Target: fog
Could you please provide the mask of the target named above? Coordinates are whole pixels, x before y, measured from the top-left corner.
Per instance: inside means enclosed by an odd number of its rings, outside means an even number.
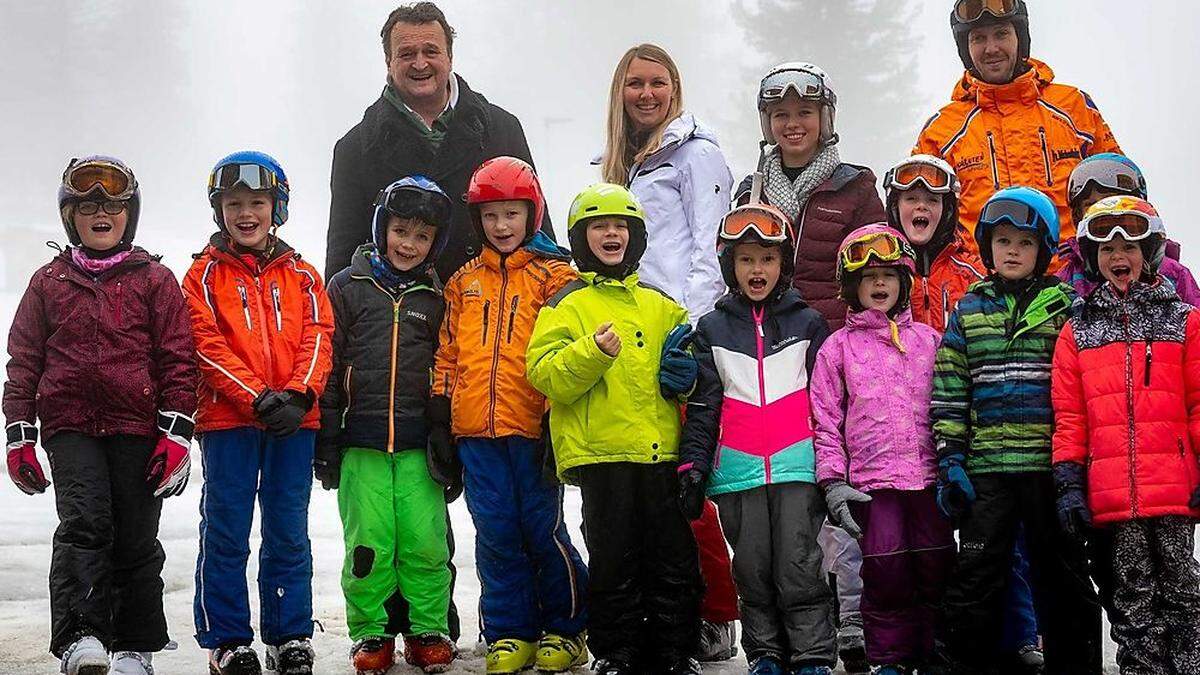
[[[34,268],[52,255],[41,243],[66,240],[56,210],[56,184],[69,157],[95,153],[117,154],[133,167],[141,183],[144,203],[137,243],[164,256],[179,276],[214,228],[205,194],[206,173],[219,156],[247,147],[265,150],[282,161],[292,185],[291,219],[280,234],[320,268],[323,263],[331,148],[378,96],[386,76],[378,29],[395,2],[0,1],[0,130],[0,218],[5,244],[0,250],[0,290],[19,291]],[[685,106],[716,131],[737,177],[753,167],[760,131],[753,98],[763,69],[781,60],[812,60],[828,70],[840,96],[838,118],[843,160],[872,166],[878,175],[908,152],[921,125],[947,98],[962,69],[948,26],[949,3],[770,1],[736,3],[503,0],[486,3],[440,1],[457,33],[453,67],[476,90],[517,115],[523,123],[560,236],[572,194],[599,177],[589,161],[602,148],[609,81],[618,56],[632,44],[652,40],[668,49],[681,67]],[[1113,0],[1030,0],[1033,54],[1052,65],[1060,81],[1084,88],[1093,96],[1125,151],[1147,172],[1151,195],[1173,237],[1184,243],[1184,262],[1199,261],[1200,237],[1192,227],[1198,141],[1184,118],[1196,108],[1190,78],[1200,64],[1200,53],[1187,37],[1200,25],[1200,3],[1163,0],[1135,5]]]

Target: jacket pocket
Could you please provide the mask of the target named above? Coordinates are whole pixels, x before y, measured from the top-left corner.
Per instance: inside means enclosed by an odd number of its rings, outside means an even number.
[[[353,364],[347,364],[345,371],[343,384],[345,395],[345,403],[341,419],[341,428],[344,429],[346,425],[346,419],[351,408],[352,404],[352,380]]]

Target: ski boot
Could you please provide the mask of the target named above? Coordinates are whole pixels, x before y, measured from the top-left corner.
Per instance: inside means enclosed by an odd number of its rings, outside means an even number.
[[[225,645],[209,651],[209,675],[260,675],[261,667],[257,653],[248,645]]]
[[[421,669],[426,673],[437,673],[446,672],[450,667],[455,657],[455,651],[453,643],[447,638],[437,633],[427,633],[416,636],[405,636],[404,641],[404,657],[407,663]]]
[[[592,672],[596,675],[634,675],[639,672],[634,667],[622,660],[610,658],[602,658],[596,660],[592,667]]]
[[[865,642],[862,626],[850,623],[844,623],[837,634],[838,650],[838,656],[842,663],[843,668],[848,675],[865,675],[871,672],[870,666],[865,653]]]
[[[1043,653],[1037,644],[1029,644],[1021,647],[1016,653],[1014,657],[1014,661],[1019,672],[1031,675],[1038,675],[1044,672],[1045,661]]]
[[[357,675],[383,675],[395,664],[395,644],[394,639],[380,636],[371,636],[356,641],[351,650],[351,661]]]
[[[787,675],[787,672],[780,660],[776,657],[771,655],[765,655],[752,660],[749,665],[748,675]]]
[[[698,661],[693,658],[683,658],[668,664],[665,670],[663,671],[664,675],[702,675],[703,671]]]
[[[110,664],[108,653],[103,644],[96,638],[92,636],[82,636],[64,650],[61,660],[61,673],[68,675],[107,675]]]
[[[715,623],[701,620],[700,645],[695,658],[702,663],[726,661],[737,655],[736,626],[734,622]]]
[[[534,643],[522,640],[510,638],[503,638],[488,646],[486,658],[486,674],[508,674],[520,672],[533,666],[536,658],[537,647]]]
[[[266,669],[275,671],[281,675],[312,675],[315,653],[308,638],[301,638],[288,641],[281,645],[267,647],[266,662]]]
[[[574,637],[566,637],[555,634],[548,633],[538,643],[534,666],[537,671],[545,673],[559,673],[567,671],[575,667],[587,664],[589,657],[584,634],[582,633]]]
[[[152,655],[148,652],[118,651],[113,654],[111,664],[107,675],[154,675],[154,670],[151,664]]]
[[[832,670],[830,667],[821,665],[802,665],[798,666],[795,666],[791,671],[790,675],[832,675]]]

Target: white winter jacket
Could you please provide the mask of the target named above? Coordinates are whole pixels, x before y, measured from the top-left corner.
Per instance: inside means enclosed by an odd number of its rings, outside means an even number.
[[[693,325],[706,313],[712,310],[726,289],[720,269],[716,249],[720,221],[729,208],[732,176],[713,133],[700,125],[690,113],[686,112],[669,124],[664,133],[661,147],[643,162],[631,167],[627,185],[645,209],[648,239],[646,251],[640,262],[638,273],[641,280],[662,290],[686,308]]]

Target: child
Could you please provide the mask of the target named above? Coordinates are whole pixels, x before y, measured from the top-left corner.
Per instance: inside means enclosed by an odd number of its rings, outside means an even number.
[[[1161,220],[1152,205],[1137,197],[1108,197],[1091,206],[1077,228],[1078,248],[1086,271],[1105,280],[1088,297],[1081,313],[1065,326],[1057,342],[1053,364],[1053,400],[1056,423],[1053,453],[1059,520],[1066,533],[1080,538],[1093,524],[1111,532],[1114,611],[1109,612],[1121,673],[1200,673],[1200,569],[1193,556],[1195,520],[1200,514],[1200,470],[1198,466],[1200,407],[1200,311],[1182,301],[1155,270],[1163,259],[1166,237]]]
[[[385,603],[399,591],[407,601],[407,628],[404,637],[405,661],[428,672],[445,672],[454,657],[447,616],[451,593],[444,497],[441,487],[431,478],[426,463],[430,377],[445,305],[432,267],[449,237],[451,201],[438,186],[421,175],[396,180],[378,196],[372,225],[373,243],[361,245],[346,268],[329,280],[328,292],[334,314],[333,365],[320,403],[322,422],[315,463],[317,476],[328,488],[339,488],[338,502],[344,530],[346,552],[342,574],[353,665],[360,675],[384,673],[394,664],[395,640]]]
[[[1077,227],[1091,206],[1105,197],[1124,195],[1147,199],[1147,184],[1141,171],[1133,161],[1122,155],[1114,153],[1103,153],[1083,159],[1072,172],[1068,186],[1068,199],[1073,220]],[[1079,239],[1071,238],[1059,252],[1065,266],[1057,272],[1059,277],[1072,284],[1079,296],[1084,298],[1097,286],[1100,279],[1095,273],[1088,275],[1086,263],[1081,254]],[[1179,262],[1177,250],[1173,256],[1167,250],[1156,272],[1173,285],[1180,298],[1185,302],[1194,306],[1200,306],[1200,288],[1189,269]],[[1167,242],[1168,249],[1172,242]]]
[[[484,161],[467,185],[467,205],[481,240],[488,242],[483,252],[453,275],[445,286],[446,310],[434,372],[430,449],[435,475],[452,476],[460,460],[466,499],[476,530],[476,564],[483,590],[480,605],[488,673],[514,673],[532,666],[542,671],[561,672],[588,661],[585,639],[586,607],[581,594],[587,583],[587,570],[572,543],[562,516],[563,486],[542,480],[544,397],[526,380],[526,349],[539,309],[576,276],[569,264],[569,256],[538,229],[545,208],[542,190],[531,165],[510,156]]]
[[[828,329],[821,315],[804,304],[789,282],[792,262],[786,216],[774,207],[752,201],[725,214],[720,227],[720,265],[730,291],[699,321],[694,346],[699,372],[696,388],[689,397],[681,447],[681,499],[685,515],[699,517],[705,488],[716,503],[724,532],[734,552],[733,571],[740,597],[743,645],[753,675],[829,673],[837,658],[832,592],[821,571],[822,553],[816,538],[826,517],[824,503],[816,483],[807,386],[810,369]]]
[[[879,674],[901,675],[925,666],[932,655],[934,612],[953,562],[955,545],[950,524],[937,509],[935,494],[936,461],[928,418],[934,359],[940,337],[937,330],[914,320],[908,304],[914,271],[914,252],[900,234],[883,223],[860,228],[849,235],[839,249],[838,278],[850,309],[845,326],[827,339],[816,360],[811,389],[816,427],[817,477],[824,490],[831,518],[861,542],[864,591],[862,604],[867,656]]]
[[[972,286],[953,310],[935,362],[931,414],[938,455],[938,506],[961,526],[959,554],[944,597],[938,648],[942,673],[982,672],[997,663],[995,643],[1017,526],[1025,527],[1040,625],[1044,635],[1046,670],[1055,673],[1094,673],[1100,671],[1099,610],[1080,546],[1060,533],[1052,517],[1054,494],[1050,471],[1050,443],[1053,421],[1050,400],[1049,366],[1055,338],[1071,311],[1072,289],[1045,274],[1057,246],[1058,218],[1050,198],[1031,187],[1010,187],[996,193],[983,208],[975,235],[983,261],[991,272],[987,279]]]
[[[538,317],[528,348],[527,370],[530,383],[551,400],[550,419],[558,476],[581,486],[584,529],[590,564],[588,644],[599,660],[594,672],[615,675],[651,672],[699,673],[699,664],[690,658],[698,643],[701,587],[696,541],[676,502],[680,412],[677,397],[691,388],[695,377],[695,360],[680,347],[686,334],[687,311],[659,291],[639,284],[636,268],[647,243],[643,210],[629,190],[609,183],[588,187],[575,198],[568,218],[569,240],[581,276],[547,303]]]
[[[219,160],[209,177],[209,198],[218,230],[185,276],[184,292],[189,302],[201,376],[198,418],[204,473],[194,612],[199,646],[210,650],[209,672],[224,675],[259,672],[258,656],[250,646],[253,639],[245,572],[255,498],[261,503],[262,543],[258,575],[262,638],[268,649],[266,666],[282,673],[308,675],[312,668],[311,548],[307,532],[314,441],[320,412],[312,407],[325,385],[331,364],[333,316],[318,272],[275,234],[286,220],[289,189],[285,173],[275,160],[261,152],[241,151]]]
[[[150,674],[152,654],[168,645],[161,574],[165,556],[157,537],[162,498],[182,493],[189,477],[196,376],[186,304],[171,271],[140,247],[133,246],[140,212],[140,190],[133,172],[116,158],[97,155],[70,161],[57,194],[61,218],[71,245],[35,273],[15,313],[9,336],[9,359],[3,396],[9,477],[26,494],[41,494],[50,486],[35,453],[40,420],[43,445],[57,486],[54,492],[59,520],[53,543],[50,572],[51,650],[67,675],[108,673]]]

